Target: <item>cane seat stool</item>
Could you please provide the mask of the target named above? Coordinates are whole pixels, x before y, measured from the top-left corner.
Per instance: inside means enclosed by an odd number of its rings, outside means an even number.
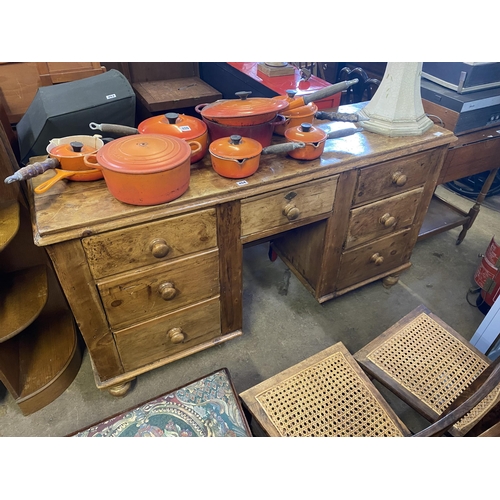
[[[342,343],[340,342],[328,348],[241,393],[240,397],[250,417],[250,426],[254,435],[265,435],[273,437],[329,437],[410,436],[410,432],[390,407]]]
[[[451,405],[490,366],[491,361],[448,325],[422,305],[415,309],[356,353],[353,356],[365,372],[385,386],[430,422],[434,422],[444,415]],[[497,387],[479,404],[473,410],[458,421],[448,432],[453,436],[464,436],[492,410],[500,400],[500,387]]]
[[[242,406],[226,368],[223,368],[179,388],[85,428],[70,435],[72,437],[253,437],[243,411]]]

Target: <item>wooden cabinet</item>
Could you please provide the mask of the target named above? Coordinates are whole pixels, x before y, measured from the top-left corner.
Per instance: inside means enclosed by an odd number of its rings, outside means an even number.
[[[390,138],[366,132],[339,139],[329,144],[321,158],[313,161],[298,161],[278,154],[261,158],[258,172],[243,181],[220,177],[212,169],[209,156],[191,166],[190,188],[180,197],[165,204],[148,207],[123,204],[112,197],[103,179],[92,183],[60,182],[45,193],[36,196],[32,189],[54,174],[49,172],[28,181],[35,242],[47,249],[91,355],[97,386],[114,394],[125,394],[131,380],[144,372],[231,339],[242,334],[243,247],[267,240],[320,303],[372,281],[393,276],[410,266],[411,254],[449,144],[454,138],[452,133],[436,126],[420,137]]]

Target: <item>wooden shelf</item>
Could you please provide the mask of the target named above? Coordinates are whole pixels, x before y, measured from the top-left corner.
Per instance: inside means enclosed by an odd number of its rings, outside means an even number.
[[[69,385],[73,380],[79,369],[81,361],[81,351],[77,341],[77,337],[73,318],[69,311],[58,311],[50,313],[43,313],[28,327],[19,334],[8,341],[0,344],[0,359],[2,366],[0,373],[0,379],[6,386],[24,415],[30,414],[44,407],[58,397]]]
[[[446,231],[455,227],[462,226],[468,222],[470,217],[468,213],[449,203],[434,194],[428,209],[426,216],[419,232],[418,241],[422,240],[433,235]]]
[[[0,188],[0,381],[15,400],[22,413],[28,415],[44,407],[61,395],[74,379],[81,365],[81,353],[74,319],[66,304],[57,294],[57,283],[45,251],[34,245],[31,223],[28,208],[22,201],[18,185],[1,183]],[[5,178],[15,170],[14,156],[0,122],[0,177]]]
[[[20,225],[20,210],[19,203],[13,199],[0,205],[0,252],[6,247],[18,232]]]
[[[0,343],[6,341],[25,329],[37,318],[43,309],[47,301],[48,295],[48,287],[46,267],[43,265],[32,267],[13,272],[3,276],[0,286]]]

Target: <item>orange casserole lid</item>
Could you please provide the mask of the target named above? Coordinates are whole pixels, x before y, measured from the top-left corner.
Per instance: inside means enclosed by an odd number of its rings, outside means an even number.
[[[157,134],[137,134],[116,139],[104,145],[97,153],[97,161],[103,167],[116,172],[131,174],[147,174],[160,172],[174,168],[182,164],[191,157],[191,147],[186,141],[172,136]]]
[[[229,137],[225,137],[214,141],[210,144],[209,149],[210,153],[221,158],[228,158],[236,160],[248,159],[259,155],[262,151],[262,145],[257,141],[251,138],[243,137],[239,135],[232,135]]]
[[[86,154],[96,153],[96,148],[84,145],[82,142],[76,141],[71,141],[73,142],[58,145],[50,150],[50,155],[57,157],[80,157]]]
[[[141,122],[138,127],[139,134],[164,134],[174,136],[186,140],[194,139],[198,138],[207,132],[207,125],[201,120],[187,115],[170,112],[163,115],[155,116],[149,118]]]
[[[237,92],[239,99],[220,100],[207,105],[201,110],[201,114],[207,119],[226,118],[236,118],[250,116],[254,116],[274,112],[278,112],[288,107],[288,103],[286,99],[264,98],[247,98],[252,92]]]
[[[327,137],[327,133],[323,130],[317,127],[315,127],[310,123],[303,123],[299,126],[290,128],[285,131],[285,137],[290,141],[296,141],[308,143],[314,143],[324,141]]]

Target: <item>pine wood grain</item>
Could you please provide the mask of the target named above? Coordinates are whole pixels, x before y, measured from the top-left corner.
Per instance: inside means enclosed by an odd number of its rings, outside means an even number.
[[[205,301],[137,325],[126,329],[115,332],[116,342],[125,370],[129,371],[153,362],[179,353],[187,349],[212,339],[220,335],[220,309],[219,298],[218,296]],[[185,339],[180,343],[174,344],[167,333],[174,328],[180,328]]]
[[[293,270],[319,300],[408,267],[413,243],[413,225],[386,238],[375,234],[373,239],[346,251],[344,247],[351,210],[417,189],[423,185],[426,196],[434,175],[439,172],[441,155],[434,152],[441,147],[444,152],[455,137],[449,132],[434,126],[429,132],[417,137],[389,138],[370,133],[357,134],[337,141],[316,161],[299,161],[274,154],[262,159],[258,171],[243,182],[220,177],[212,169],[209,156],[192,166],[189,189],[178,199],[156,206],[133,206],[119,202],[112,197],[103,180],[86,183],[60,182],[49,192],[36,196],[31,189],[44,180],[42,176],[29,180],[35,242],[47,248],[90,353],[98,387],[109,387],[124,383],[139,374],[242,334],[242,257],[244,244],[269,238],[279,233]],[[162,320],[175,317],[184,318],[189,310],[198,315],[206,331],[195,334],[196,341],[167,346]],[[164,270],[175,273],[174,285],[187,279],[186,302],[164,302],[155,291]],[[392,175],[393,167],[401,165],[408,167],[410,181],[398,189],[379,187],[378,169]],[[204,299],[217,304],[217,328],[196,309]],[[159,235],[170,247],[168,254],[153,258],[148,244]],[[359,177],[367,169],[365,194],[353,205]],[[292,200],[301,201],[297,218],[288,219],[283,211]],[[361,263],[378,251],[388,253],[381,265]],[[207,259],[195,274],[187,263],[195,254]],[[200,297],[195,276],[200,274],[207,287]],[[425,203],[420,200],[417,212]],[[426,174],[413,172],[421,168]],[[118,313],[125,304],[124,314]]]
[[[309,217],[326,213],[332,210],[337,184],[337,176],[323,180],[306,183],[267,194],[244,199],[241,203],[241,235],[245,236],[272,228],[278,228],[282,231],[289,225],[297,220],[305,219]],[[286,207],[297,210],[297,217],[289,220],[285,212]]]
[[[83,238],[82,243],[87,256],[89,265],[95,278],[99,278],[134,269],[141,266],[151,265],[185,255],[216,247],[217,243],[215,209],[208,209],[167,219],[131,227],[125,230],[115,231],[96,236]],[[151,243],[158,240],[164,241],[168,248],[168,252],[164,257],[155,256],[152,252]]]
[[[421,197],[424,188],[422,187],[373,203],[356,208],[351,211],[349,228],[345,243],[346,250],[370,240],[396,232],[409,226],[413,223]],[[394,219],[394,223],[387,227],[381,219],[385,214]]]
[[[6,341],[25,329],[38,317],[47,302],[48,296],[48,283],[46,266],[41,266],[22,269],[3,276],[0,285],[0,343]]]
[[[161,315],[219,294],[219,257],[218,250],[214,249],[141,269],[98,281],[97,284],[108,320],[113,329],[119,329],[155,316]],[[165,301],[160,294],[160,286],[168,282],[175,291],[175,296]]]

